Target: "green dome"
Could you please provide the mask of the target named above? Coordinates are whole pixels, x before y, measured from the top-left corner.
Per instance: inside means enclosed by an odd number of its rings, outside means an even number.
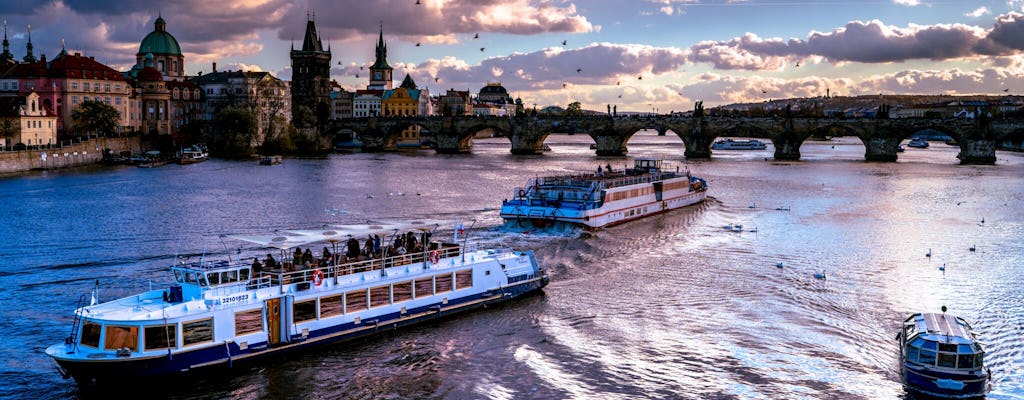
[[[147,35],[141,42],[138,54],[143,54],[150,53],[163,55],[167,54],[181,56],[182,54],[177,40],[170,34],[166,30],[165,22],[162,18],[158,18],[155,23],[155,30]]]

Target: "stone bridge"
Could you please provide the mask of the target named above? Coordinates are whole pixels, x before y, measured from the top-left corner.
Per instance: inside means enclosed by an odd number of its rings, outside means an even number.
[[[331,126],[334,131],[348,129],[356,132],[363,143],[363,151],[395,151],[402,131],[411,126],[419,126],[432,133],[438,153],[470,153],[476,132],[490,129],[511,140],[512,154],[542,154],[544,142],[551,133],[587,134],[595,141],[597,156],[624,156],[628,151],[626,144],[633,135],[644,129],[656,129],[659,133],[671,130],[682,140],[686,148],[684,155],[688,159],[711,158],[711,144],[721,136],[738,136],[768,139],[774,144],[776,160],[799,160],[801,144],[813,135],[844,136],[857,136],[865,146],[865,159],[871,161],[896,161],[898,145],[905,139],[922,130],[935,130],[955,138],[960,146],[959,162],[966,164],[995,164],[995,150],[998,143],[1008,141],[1021,141],[1024,136],[1024,118],[1005,119],[837,119],[829,118],[690,116],[665,115],[644,117],[584,116],[578,117],[480,117],[470,116],[448,117],[407,117],[342,119],[334,121]]]

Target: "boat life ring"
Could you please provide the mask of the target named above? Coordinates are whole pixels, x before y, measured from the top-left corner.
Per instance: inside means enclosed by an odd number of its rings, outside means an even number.
[[[437,264],[438,264],[440,260],[440,256],[438,251],[433,249],[430,253],[429,258],[431,263],[436,265]]]
[[[322,272],[318,269],[314,269],[312,275],[313,273],[312,278],[315,285],[316,286],[321,286],[324,280],[324,276]]]
[[[526,191],[522,189],[521,188],[518,192],[518,196],[521,197],[525,197]]]

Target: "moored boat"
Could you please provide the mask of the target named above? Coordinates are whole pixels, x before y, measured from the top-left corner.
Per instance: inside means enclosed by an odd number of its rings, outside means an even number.
[[[271,156],[261,156],[259,163],[261,165],[278,165],[282,163],[282,156],[276,155]]]
[[[719,140],[713,143],[711,147],[714,150],[762,150],[766,149],[766,144],[757,139],[743,140],[735,140],[727,138],[725,139]]]
[[[908,147],[919,148],[928,148],[929,146],[928,142],[925,139],[918,137],[914,138],[913,138],[909,141],[907,145]]]
[[[543,228],[558,223],[589,228],[599,228],[641,218],[704,201],[707,193],[707,183],[704,179],[691,176],[689,171],[664,171],[661,159],[639,158],[634,161],[634,167],[621,170],[612,170],[610,166],[593,173],[532,178],[525,187],[515,189],[515,197],[503,202],[500,215],[511,229],[528,226]]]
[[[178,155],[178,164],[191,164],[206,161],[209,155],[205,147],[198,145],[193,145],[195,146],[183,148]]]
[[[348,340],[513,299],[541,289],[549,282],[545,271],[531,252],[506,249],[473,249],[457,236],[452,242],[430,241],[432,230],[419,223],[366,226],[338,226],[332,231],[296,231],[260,236],[229,236],[241,240],[284,250],[319,242],[335,243],[348,241],[347,250],[325,252],[322,258],[300,261],[310,265],[297,267],[294,262],[268,262],[266,266],[237,259],[177,263],[170,268],[174,280],[170,286],[106,302],[89,302],[84,294],[74,312],[70,335],[64,342],[47,347],[46,353],[56,361],[62,373],[82,384],[118,385],[208,370],[227,369],[272,355],[322,344]],[[369,240],[363,252],[354,237],[376,237],[378,233],[391,232],[398,246],[381,245],[381,239]]]
[[[961,318],[945,314],[945,306],[942,313],[915,313],[904,321],[902,329],[897,336],[901,352],[900,360],[902,380],[908,389],[927,395],[950,398],[966,398],[982,396],[987,392],[990,373],[984,366],[984,352],[969,324]]]

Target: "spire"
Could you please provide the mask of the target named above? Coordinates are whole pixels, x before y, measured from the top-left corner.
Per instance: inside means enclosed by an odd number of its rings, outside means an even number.
[[[33,46],[31,42],[31,26],[29,25],[27,26],[28,32],[28,40],[26,45],[27,55],[22,59],[26,62],[35,62],[36,60],[33,54]]]
[[[302,47],[302,51],[308,51],[323,52],[323,47],[316,29],[315,23],[312,19],[308,19]]]
[[[387,63],[386,59],[387,57],[387,52],[386,43],[383,38],[383,26],[381,22],[378,42],[376,46],[375,53],[376,58],[374,63],[371,69],[392,69]]]
[[[9,51],[9,42],[7,36],[7,22],[4,18],[3,23],[4,37],[2,43],[3,52],[0,55],[0,60],[4,61],[9,60],[13,60],[13,55]]]
[[[417,89],[417,87],[415,83],[412,79],[410,75],[407,73],[400,87],[408,89]]]

